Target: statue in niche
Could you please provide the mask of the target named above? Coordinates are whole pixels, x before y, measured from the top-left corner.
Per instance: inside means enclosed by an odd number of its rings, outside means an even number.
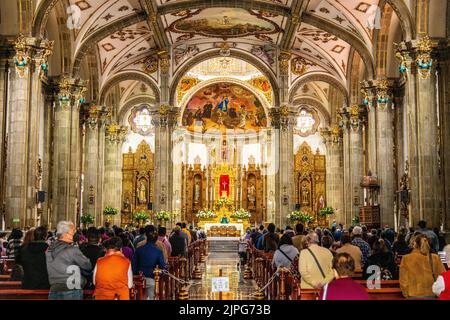
[[[138,193],[138,202],[139,204],[143,204],[147,203],[146,190],[146,189],[145,185],[143,181],[141,181],[139,186]]]
[[[302,188],[302,204],[305,205],[309,205],[309,191],[306,184],[304,184]]]
[[[320,195],[319,199],[318,200],[317,209],[318,211],[324,208],[325,208],[325,201],[323,195]]]
[[[127,194],[126,200],[125,198],[124,204],[123,206],[125,211],[130,211],[131,207],[130,202],[128,195]]]
[[[194,190],[194,203],[197,204],[200,202],[200,188],[201,190],[200,183],[200,182],[197,178],[195,183]]]
[[[256,190],[254,183],[251,183],[248,187],[247,193],[248,203],[252,205],[253,207],[255,206],[256,198],[255,192]]]

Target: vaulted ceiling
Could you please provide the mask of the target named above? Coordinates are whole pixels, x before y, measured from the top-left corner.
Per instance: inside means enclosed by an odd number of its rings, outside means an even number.
[[[226,42],[231,50],[244,56],[256,58],[273,75],[278,74],[278,58],[281,51],[288,51],[292,54],[290,84],[295,83],[298,78],[314,74],[328,75],[347,88],[349,68],[354,51],[360,55],[369,74],[374,72],[373,30],[367,23],[374,14],[377,5],[385,0],[244,0],[239,1],[211,0],[60,0],[66,6],[77,6],[81,12],[79,28],[72,31],[74,42],[72,67],[73,75],[79,73],[82,62],[88,51],[95,47],[97,57],[99,92],[103,90],[111,80],[122,74],[144,74],[143,61],[166,49],[171,57],[171,74],[175,75],[190,66],[197,56],[210,53],[210,57],[218,56],[219,51]],[[37,6],[34,30],[38,33],[45,29],[46,19],[45,12],[51,10],[55,0],[40,0]],[[120,85],[122,92],[133,92],[132,88],[124,85],[136,87],[136,82],[123,80]],[[145,74],[157,88],[159,81],[158,71]],[[390,4],[398,1],[392,0]]]

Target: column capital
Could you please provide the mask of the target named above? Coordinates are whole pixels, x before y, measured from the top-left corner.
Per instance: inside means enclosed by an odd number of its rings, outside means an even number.
[[[48,69],[48,58],[53,52],[54,41],[44,39],[29,37],[25,37],[24,35],[20,34],[13,44],[15,53],[14,58],[14,63],[16,72],[20,78],[22,78],[29,74],[30,68],[33,67],[42,79],[45,76]]]
[[[435,65],[432,55],[433,51],[438,47],[439,41],[430,39],[428,35],[424,36],[424,37],[406,42],[405,41],[397,44],[396,52],[396,56],[400,63],[399,72],[405,75],[409,69],[410,72],[417,72],[422,79],[429,79],[433,65]]]
[[[178,111],[177,109],[165,104],[161,104],[157,111],[153,111],[152,114],[152,124],[155,126],[159,127],[163,127],[174,126],[175,125],[177,121]]]
[[[59,101],[60,105],[63,110],[67,110],[68,106],[72,104],[78,109],[80,105],[85,103],[84,93],[86,93],[88,81],[83,80],[79,79],[75,79],[66,77],[62,77],[57,85],[58,89],[57,90],[57,100]]]
[[[113,122],[112,123],[106,126],[106,131],[105,138],[109,143],[113,143],[118,144],[123,143],[129,131],[129,127],[127,126],[119,126],[117,123]]]
[[[372,107],[376,107],[383,112],[388,106],[392,106],[393,99],[394,93],[396,86],[395,80],[391,79],[378,79],[376,80],[365,80],[361,82],[361,91],[363,95],[363,103],[367,108],[369,113],[371,111]]]
[[[320,133],[323,139],[323,142],[328,146],[337,145],[341,143],[342,141],[342,133],[343,135],[342,128],[338,125],[336,124],[328,128],[322,128],[320,129]]]
[[[355,104],[349,107],[342,108],[340,112],[338,117],[339,121],[340,128],[352,129],[354,131],[359,131],[362,127],[365,122],[367,111],[364,106]]]
[[[295,123],[296,111],[291,107],[287,105],[284,105],[279,108],[274,108],[270,109],[269,114],[270,122],[272,127],[279,128],[283,130],[284,131],[296,124]]]
[[[102,125],[105,124],[107,118],[110,114],[110,108],[102,106],[99,106],[94,103],[83,104],[81,112],[83,116],[83,121],[87,128],[92,130],[98,128],[98,125]]]

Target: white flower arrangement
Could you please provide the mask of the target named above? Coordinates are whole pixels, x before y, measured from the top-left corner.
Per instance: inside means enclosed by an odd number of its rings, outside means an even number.
[[[249,219],[251,217],[251,213],[247,211],[246,210],[241,208],[241,209],[238,210],[234,212],[231,216],[231,218],[236,219]]]
[[[200,210],[196,215],[196,217],[203,220],[204,219],[212,219],[217,217],[217,216],[213,211],[209,210]]]

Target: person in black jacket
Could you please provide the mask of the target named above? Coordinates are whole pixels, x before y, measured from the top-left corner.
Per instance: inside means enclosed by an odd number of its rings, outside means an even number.
[[[397,266],[395,262],[394,255],[387,247],[385,242],[383,239],[379,239],[374,242],[372,249],[372,255],[368,257],[367,261],[364,267],[364,272],[363,276],[365,280],[370,276],[374,274],[373,266],[379,266],[380,276],[381,280],[393,280],[398,279],[398,271]]]
[[[17,257],[16,262],[22,266],[24,274],[22,282],[22,289],[40,289],[45,290],[50,288],[46,262],[46,258],[45,253],[48,247],[46,240],[48,231],[46,227],[41,226],[34,230],[34,240],[20,248],[19,253]]]
[[[187,244],[185,239],[181,234],[181,229],[178,225],[173,230],[173,232],[169,239],[170,245],[171,243],[172,249],[171,256],[185,256],[187,251]]]
[[[91,261],[91,265],[95,267],[97,260],[105,255],[105,251],[103,247],[99,244],[101,235],[100,230],[94,227],[90,227],[87,231],[88,242],[80,245],[80,249],[83,254]]]

